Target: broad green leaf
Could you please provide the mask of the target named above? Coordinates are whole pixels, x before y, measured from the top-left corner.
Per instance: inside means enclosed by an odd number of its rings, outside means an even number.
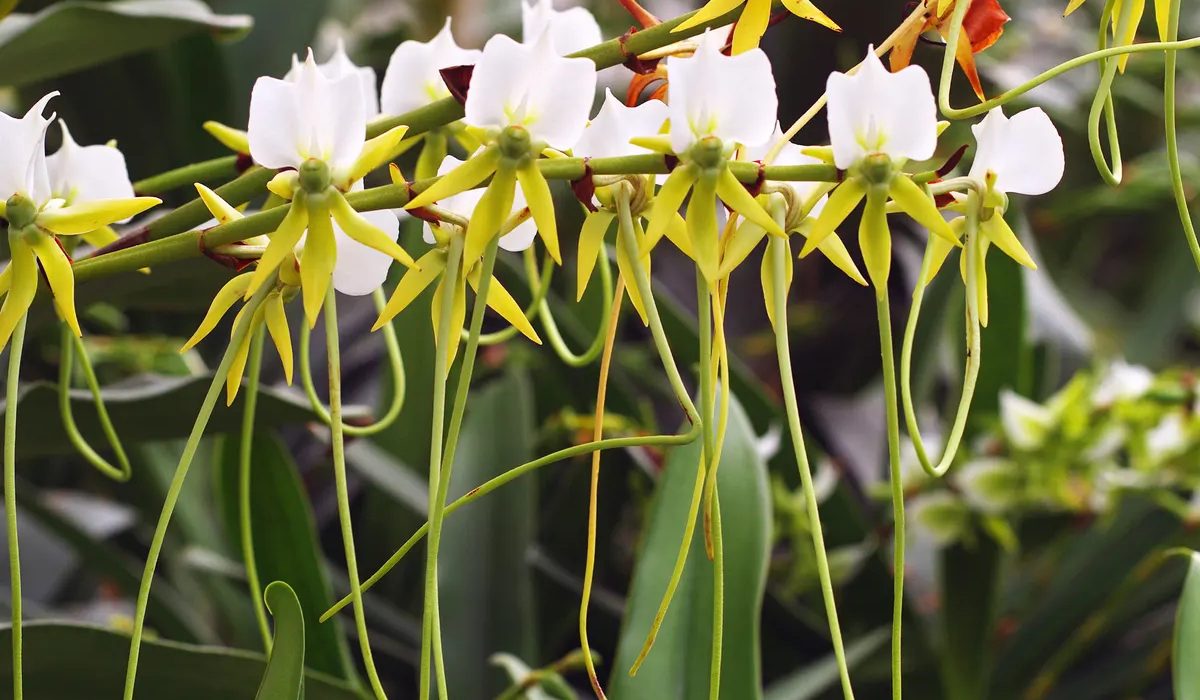
[[[196,412],[211,381],[208,374],[185,377],[143,376],[103,388],[104,399],[116,430],[126,443],[167,440],[186,437],[194,424]],[[72,449],[65,439],[57,404],[57,386],[49,382],[36,382],[21,386],[20,399],[21,438],[18,444],[18,455],[22,458],[39,455],[68,453]],[[264,388],[260,393],[258,410],[260,427],[302,423],[316,419],[306,399],[296,391]],[[94,444],[105,444],[89,390],[72,390],[72,407],[80,432]],[[240,401],[228,408],[219,401],[205,434],[211,435],[239,429],[242,411]],[[368,412],[361,407],[351,407],[346,416],[347,420],[364,417]],[[0,416],[4,411],[4,403],[0,401]]]
[[[252,20],[244,15],[217,15],[199,0],[116,0],[112,2],[92,2],[79,0],[56,3],[35,14],[14,13],[0,21],[0,85],[23,85],[76,71],[130,54],[170,45],[191,34],[209,32],[232,38],[242,36],[251,26]]]
[[[257,430],[253,441],[251,456],[251,526],[260,581],[287,581],[303,608],[308,668],[340,678],[351,679],[355,676],[338,617],[320,625],[318,618],[334,596],[320,552],[320,545],[308,497],[295,466],[287,451],[269,431]],[[225,439],[218,452],[216,470],[218,501],[230,548],[240,557],[240,538],[238,522],[238,468],[239,436],[235,434]]]
[[[956,544],[942,550],[940,563],[943,643],[940,654],[942,678],[948,698],[979,698],[985,696],[990,668],[990,653],[998,590],[1002,550],[991,537],[980,537],[972,545]]]
[[[712,564],[705,557],[702,530],[698,526],[685,571],[652,651],[634,678],[628,672],[640,650],[672,570],[691,499],[700,449],[699,442],[675,449],[669,456],[651,506],[627,600],[626,613],[609,681],[608,696],[614,700],[637,700],[643,698],[691,700],[708,696],[712,611]],[[723,655],[720,697],[750,700],[762,697],[759,628],[771,531],[772,506],[768,489],[766,467],[755,449],[755,436],[742,407],[735,401],[731,404],[728,429],[718,476],[718,491],[723,517],[725,615]]]
[[[441,616],[449,687],[453,696],[468,698],[494,697],[508,685],[488,660],[496,651],[504,651],[528,659],[537,658],[535,606],[532,573],[525,556],[535,539],[537,516],[535,481],[523,478],[446,520],[439,566]],[[473,393],[459,442],[450,488],[451,501],[482,482],[534,457],[535,418],[530,379],[525,373],[512,372]]]
[[[78,700],[82,698],[118,698],[122,696],[129,643],[128,635],[92,625],[43,622],[26,623],[23,631],[25,696],[39,700]],[[236,650],[147,639],[142,643],[137,682],[138,697],[178,700],[253,700],[267,664],[262,654]],[[344,683],[310,671],[305,678],[305,700],[362,700],[362,695]],[[11,659],[11,636],[6,628],[0,632],[0,656]],[[5,662],[0,668],[0,687],[11,688],[11,665]]]
[[[1192,552],[1189,558],[1188,572],[1183,587],[1176,618],[1173,647],[1173,684],[1176,700],[1200,700],[1200,553]]]
[[[273,643],[261,684],[256,695],[256,700],[292,700],[303,698],[305,659],[305,631],[306,623],[300,602],[292,588],[282,581],[274,581],[265,588],[264,597],[265,603],[274,620]]]

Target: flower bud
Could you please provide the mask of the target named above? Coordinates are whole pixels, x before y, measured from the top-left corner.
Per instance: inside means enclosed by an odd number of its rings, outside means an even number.
[[[38,213],[37,208],[33,201],[21,194],[14,194],[6,202],[5,218],[9,221],[10,228],[15,231],[22,229],[34,223]]]
[[[331,184],[331,175],[327,164],[322,160],[311,158],[303,162],[299,169],[299,182],[301,189],[310,194],[319,194],[325,192]]]

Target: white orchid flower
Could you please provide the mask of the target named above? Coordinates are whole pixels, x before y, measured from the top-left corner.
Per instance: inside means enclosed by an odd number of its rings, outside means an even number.
[[[920,66],[910,66],[894,74],[886,69],[871,46],[864,62],[855,74],[832,73],[827,80],[828,105],[827,110],[828,124],[835,165],[846,171],[867,156],[882,153],[893,160],[925,160],[933,157],[937,139],[937,111],[928,75]]]
[[[567,55],[602,42],[602,32],[593,14],[583,7],[572,7],[564,11],[554,10],[552,0],[535,0],[528,5],[522,0],[522,36],[524,41],[534,40],[549,31],[553,47],[559,55]]]
[[[531,245],[537,234],[537,227],[533,220],[526,219],[508,233],[500,237],[498,244],[502,249],[512,252],[522,252]],[[483,189],[470,189],[440,200],[439,207],[465,218],[470,218],[483,195]],[[446,156],[439,168],[439,177],[448,173],[464,162],[453,156]],[[526,199],[518,188],[514,194],[512,209],[505,218],[510,217],[527,206]],[[433,244],[437,241],[429,223],[425,222],[423,226],[423,238],[426,243]]]
[[[410,40],[401,43],[392,54],[384,77],[381,92],[382,113],[393,115],[402,114],[452,95],[439,74],[441,69],[477,63],[481,56],[480,50],[462,48],[455,42],[451,29],[451,21],[448,17],[443,27],[435,37],[426,43]]]
[[[11,260],[0,274],[0,294],[5,295],[0,311],[0,350],[6,346],[17,324],[26,313],[35,298],[42,273],[49,284],[57,309],[72,331],[80,335],[74,302],[74,278],[70,260],[55,237],[88,234],[118,221],[125,220],[159,203],[157,198],[133,196],[132,189],[122,190],[117,184],[102,181],[113,172],[91,171],[93,152],[82,156],[64,128],[64,149],[55,160],[54,178],[45,153],[45,135],[54,117],[46,118],[43,113],[49,101],[59,93],[53,92],[43,97],[20,119],[0,114],[0,213],[8,222]],[[77,187],[56,191],[67,179],[59,175],[68,170]],[[86,187],[90,195],[82,198],[77,189]]]
[[[1031,195],[1045,194],[1055,188],[1063,177],[1065,166],[1063,143],[1052,121],[1041,108],[1028,109],[1007,119],[1000,108],[995,108],[978,124],[972,126],[978,147],[969,175],[987,183],[995,192]]]
[[[628,107],[607,88],[603,103],[595,118],[590,121],[573,149],[573,153],[578,156],[593,158],[616,157],[646,153],[646,149],[630,142],[633,138],[657,135],[668,117],[668,106],[659,100],[650,100],[634,107]]]
[[[58,120],[62,138],[60,149],[46,158],[46,163],[52,196],[64,200],[68,205],[110,199],[134,198],[135,194],[129,177],[125,158],[121,151],[111,145],[95,145],[81,146],[73,138],[64,120]],[[124,223],[130,219],[126,218],[116,223]]]
[[[504,35],[497,35],[488,41],[475,68],[465,106],[465,120],[468,125],[490,129],[518,126],[527,130],[533,143],[542,142],[561,151],[572,148],[579,139],[587,123],[594,97],[596,83],[595,66],[589,59],[562,57],[555,52],[551,32],[542,33],[532,44],[519,43]]]
[[[683,154],[696,142],[708,137],[715,137],[728,144],[737,143],[747,147],[756,147],[768,141],[775,127],[778,102],[771,64],[765,53],[758,49],[749,50],[734,56],[725,56],[720,50],[723,43],[722,35],[706,30],[692,56],[685,58],[670,57],[667,62],[670,127],[670,143],[676,154]]]
[[[317,64],[318,69],[327,79],[336,80],[351,75],[358,76],[362,90],[362,100],[368,120],[380,113],[376,74],[373,68],[358,66],[352,62],[345,50],[344,41],[338,39],[334,53],[326,62]],[[296,82],[303,63],[293,54],[291,70],[285,75],[284,80]]]

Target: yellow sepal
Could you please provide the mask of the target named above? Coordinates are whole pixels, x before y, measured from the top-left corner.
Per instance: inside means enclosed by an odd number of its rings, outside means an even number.
[[[372,331],[379,329],[402,311],[430,284],[441,275],[447,264],[446,254],[443,250],[435,248],[430,250],[416,262],[416,266],[409,269],[403,275],[374,325]]]
[[[763,227],[752,221],[743,221],[726,240],[719,273],[720,278],[726,277],[742,263],[767,234]]]
[[[758,47],[760,40],[768,28],[771,10],[771,0],[747,0],[735,26],[732,41],[731,54],[736,55]]]
[[[412,257],[394,240],[351,207],[340,192],[333,190],[330,194],[331,213],[335,221],[350,238],[364,245],[391,257],[407,267],[412,267],[415,263]]]
[[[493,276],[489,282],[486,304],[525,336],[535,343],[541,345],[542,341],[529,321],[518,303],[503,286],[498,279]],[[467,277],[473,289],[478,291],[481,275],[481,268],[477,265]]]
[[[251,321],[248,331],[236,349],[226,376],[226,391],[227,405],[232,405],[240,389],[242,379],[247,362],[252,339],[262,321],[264,310],[260,307],[255,313]],[[236,329],[248,307],[243,307],[234,318],[233,328]]]
[[[0,351],[6,347],[17,324],[27,312],[35,297],[38,285],[38,271],[34,252],[22,238],[14,236],[10,238],[11,244],[11,259],[7,270],[11,270],[10,285],[0,310]]]
[[[538,234],[552,259],[560,265],[562,264],[553,199],[547,181],[534,161],[516,171],[516,178],[528,203],[528,207],[538,229]]]
[[[946,259],[954,247],[942,238],[935,236],[930,236],[927,243],[928,254],[931,258],[929,267],[924,278],[919,281],[921,285],[926,286],[931,283],[942,267]],[[950,222],[952,229],[960,236],[965,229],[966,217],[959,217]]]
[[[668,177],[653,200],[648,219],[649,223],[646,239],[642,241],[642,252],[647,253],[655,247],[672,224],[688,192],[696,182],[697,176],[695,169],[687,166],[675,169]]]
[[[774,299],[775,275],[772,255],[768,253],[762,257],[760,272],[760,277],[765,307],[770,322],[774,327],[775,321],[775,303]],[[785,248],[784,252],[785,258],[785,278],[784,282],[785,294],[791,287],[794,271],[792,262],[790,258],[790,241],[784,240]]]
[[[672,31],[684,31],[721,17],[741,5],[746,0],[710,0],[706,4],[687,19],[675,27]]]
[[[785,235],[781,226],[766,211],[762,206],[745,188],[727,167],[719,175],[716,182],[716,192],[724,203],[747,220],[754,222],[768,233],[781,237]]]
[[[50,236],[36,236],[31,246],[40,263],[50,287],[56,307],[65,322],[78,337],[82,335],[76,313],[74,298],[74,277],[70,261],[58,243]]]
[[[577,301],[582,299],[602,250],[605,237],[615,217],[614,213],[605,210],[601,210],[587,214],[580,231],[577,255]]]
[[[189,340],[181,347],[180,352],[184,352],[195,346],[213,330],[220,320],[237,301],[242,298],[251,281],[252,273],[247,272],[230,279],[215,295],[205,316]]]
[[[440,178],[427,189],[416,196],[405,206],[406,210],[426,206],[444,198],[473,188],[495,172],[501,157],[498,147],[490,146],[480,153],[470,158],[450,172]]]
[[[701,176],[696,182],[688,205],[686,219],[688,233],[693,249],[693,258],[706,280],[712,285],[719,279],[720,257],[718,227],[716,216],[716,178],[712,176]]]
[[[956,246],[961,245],[932,198],[926,191],[907,177],[902,175],[894,178],[889,186],[889,193],[893,201],[907,214],[930,231]]]
[[[881,187],[873,187],[867,193],[866,202],[859,229],[859,244],[868,275],[878,295],[883,294],[886,288],[891,266],[891,240],[886,211],[887,191]]]
[[[842,31],[841,27],[810,1],[812,0],[783,0],[784,6],[793,14],[803,19],[817,23],[833,31],[838,32]],[[950,0],[939,0],[944,3]]]
[[[272,193],[285,200],[290,201],[294,198],[298,185],[298,175],[296,171],[285,171],[276,174],[266,185],[267,190]]]
[[[201,183],[195,183],[195,187],[202,201],[213,216],[222,225],[245,217],[242,213],[223,199],[220,195]]]
[[[300,259],[301,290],[305,315],[310,328],[314,326],[323,304],[330,284],[337,257],[337,246],[328,208],[310,208],[308,215],[309,221],[308,230]]]
[[[277,290],[268,295],[264,303],[264,319],[268,332],[281,360],[286,382],[292,385],[294,364],[292,343],[284,305],[282,293]]]
[[[979,229],[983,236],[1016,262],[1030,269],[1037,269],[1037,265],[1011,228],[1003,218],[998,210],[991,218],[980,223]]]
[[[293,255],[296,246],[308,225],[308,211],[302,198],[293,201],[278,228],[270,236],[270,240],[257,265],[250,282],[244,293],[244,298],[247,299],[264,284],[287,257]]]
[[[363,178],[368,173],[381,166],[398,155],[401,142],[408,129],[407,125],[399,125],[367,141],[351,169],[348,179],[348,183],[354,183]]]
[[[496,169],[493,177],[472,213],[466,230],[463,260],[464,269],[468,268],[481,258],[486,247],[493,237],[498,236],[503,223],[512,211],[516,184],[514,170],[507,168]]]
[[[617,245],[616,258],[619,272],[626,281],[626,292],[643,325],[648,325],[648,316],[643,298],[636,282],[637,277],[635,265],[628,252],[628,245]],[[647,253],[640,253],[641,257],[639,262],[649,279],[651,271],[651,256]],[[634,227],[634,240],[641,240],[645,234],[635,220]]]
[[[803,258],[810,254],[841,224],[858,205],[866,195],[867,185],[861,178],[851,178],[835,188],[815,221],[799,256]]]
[[[460,274],[457,278],[456,289],[452,291],[453,296],[450,317],[449,337],[443,340],[439,336],[440,331],[439,326],[447,279],[444,275],[435,291],[431,306],[431,314],[433,319],[435,346],[446,353],[446,371],[448,375],[456,356],[461,339],[462,329],[465,322],[465,276]]]
[[[87,233],[139,214],[161,203],[157,197],[134,197],[132,198],[99,200],[51,209],[42,209],[37,218],[37,225],[59,235],[77,235]]]
[[[647,137],[637,137],[630,139],[629,143],[651,151],[656,153],[665,154],[672,154],[674,153],[670,140],[668,136],[649,136]]]
[[[250,150],[248,139],[248,135],[246,131],[233,128],[217,121],[210,120],[203,123],[203,129],[223,145],[233,151],[240,154],[249,154]]]

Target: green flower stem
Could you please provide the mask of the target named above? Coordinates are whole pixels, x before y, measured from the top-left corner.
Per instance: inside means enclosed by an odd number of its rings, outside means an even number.
[[[22,648],[22,598],[20,560],[16,506],[16,462],[17,418],[20,395],[19,389],[20,369],[27,322],[27,317],[23,315],[17,323],[11,337],[9,345],[9,363],[7,375],[4,433],[4,502],[10,571],[13,696],[16,700],[23,698]]]
[[[150,546],[139,588],[134,617],[123,699],[133,700],[140,649],[151,585],[170,521],[188,472],[224,384],[235,354],[249,332],[254,316],[274,284],[264,284],[247,303],[241,319],[234,327],[228,346],[215,372],[186,443],[169,486]]]
[[[69,440],[82,457],[106,476],[120,482],[126,481],[131,477],[132,468],[126,452],[113,426],[105,405],[98,381],[81,339],[64,323],[61,332],[60,369],[58,393],[60,416]],[[70,403],[70,392],[73,369],[73,358],[77,351],[85,379],[93,399],[100,424],[119,464],[114,466],[97,453],[78,430]]]
[[[978,222],[981,197],[974,189],[968,195],[967,211],[966,244],[961,254],[967,256],[965,290],[966,303],[967,355],[961,396],[954,421],[942,455],[936,465],[932,463],[923,441],[914,405],[911,386],[911,358],[929,269],[932,262],[933,244],[932,239],[927,246],[914,292],[902,344],[900,367],[901,394],[907,430],[917,457],[924,471],[931,477],[939,478],[946,474],[955,459],[964,433],[974,394],[981,362],[981,333],[979,319],[978,268],[984,263],[980,255],[978,236]]]
[[[900,700],[902,696],[902,633],[906,535],[905,528],[904,495],[901,472],[898,403],[888,290],[884,286],[876,289],[876,300],[886,407],[886,418],[890,482],[894,524],[894,569],[892,634],[891,647],[892,700]]]
[[[286,213],[286,207],[276,207],[203,231],[189,230],[211,217],[201,201],[196,200],[147,225],[146,230],[151,240],[142,244],[78,261],[73,267],[77,281],[81,283],[106,276],[200,256],[206,250],[274,231]],[[635,174],[668,172],[666,156],[659,153],[598,159],[564,158],[537,161],[546,178],[572,180],[584,177],[590,165],[593,174]],[[400,208],[409,202],[409,188],[404,185],[385,185],[346,194],[347,201],[358,211]],[[837,182],[837,172],[833,165],[800,165],[796,166],[769,166],[761,169],[762,176],[769,180]],[[252,168],[236,180],[216,191],[232,204],[241,203],[260,192],[272,173],[261,168]],[[761,174],[756,163],[734,162],[729,166],[739,180],[746,183],[756,182]],[[428,188],[434,180],[424,180],[413,184],[412,190],[417,193]],[[90,290],[79,290],[84,297]]]
[[[1200,245],[1188,206],[1188,199],[1183,182],[1180,161],[1176,117],[1176,91],[1177,53],[1169,50],[1165,53],[1164,96],[1164,113],[1168,160],[1172,183],[1172,189],[1185,235],[1197,269],[1200,269]],[[1178,38],[1181,4],[1180,0],[1172,0],[1168,16],[1167,39],[1174,41]]]
[[[635,282],[645,302],[653,340],[675,397],[683,408],[689,422],[689,429],[683,433],[675,434],[610,438],[565,448],[513,468],[487,481],[446,506],[444,515],[448,515],[520,477],[556,462],[604,450],[651,446],[677,446],[691,443],[701,435],[701,418],[687,390],[674,359],[654,298],[649,276],[641,265],[635,265]],[[429,522],[419,528],[373,575],[363,582],[362,590],[368,590],[393,569],[428,532]],[[323,623],[351,602],[348,596],[338,601],[319,618]],[[636,251],[636,242],[630,237],[625,243]],[[630,229],[633,220],[628,216]],[[440,420],[435,412],[434,421]]]
[[[708,532],[710,537],[713,566],[713,613],[709,687],[711,700],[717,700],[720,692],[723,648],[724,606],[724,555],[719,493],[715,477],[722,453],[727,429],[730,400],[730,384],[728,351],[723,327],[724,321],[725,289],[719,286],[719,297],[711,318],[715,331],[717,367],[705,373],[709,378],[709,393],[714,394],[716,390],[714,376],[719,368],[720,375],[721,401],[717,422],[715,443],[710,455],[710,464],[708,472],[712,479],[712,486],[705,514],[708,519]],[[727,278],[722,284],[727,285]]]
[[[448,356],[444,343],[457,342],[456,329],[452,329],[454,297],[458,286],[458,277],[462,272],[462,258],[465,241],[462,235],[451,236],[448,259],[441,283],[442,294],[435,346],[434,391],[432,405],[432,421],[429,468],[429,503],[431,542],[440,534],[441,519],[445,510],[439,507],[444,451],[444,426],[448,369]],[[428,548],[425,575],[419,691],[421,700],[429,699],[431,662],[435,629],[440,638],[440,623],[434,620],[438,616],[437,603],[437,552],[432,543]],[[433,531],[434,515],[438,516],[437,533]]]
[[[816,560],[819,581],[826,612],[830,635],[842,688],[844,700],[854,700],[854,696],[842,636],[817,499],[802,430],[792,365],[787,317],[787,303],[786,266],[792,264],[786,239],[771,237],[768,250],[773,268],[774,332],[779,369],[790,436],[800,477]]]
[[[588,636],[588,616],[594,579],[597,530],[598,496],[601,460],[602,452],[592,452],[587,525],[587,535],[585,561],[585,570],[582,581],[579,614],[579,626],[580,646],[589,681],[597,698],[602,700],[606,697],[596,671]],[[593,441],[603,439],[603,426],[611,364],[620,318],[621,307],[625,291],[624,278],[619,278],[607,314],[607,329],[604,336],[603,351],[601,355],[593,420]]]
[[[711,410],[698,413],[672,362],[668,369],[676,395],[701,436],[704,443],[697,468],[697,473],[679,550],[664,594],[642,647],[629,671],[634,676],[653,646],[685,568],[694,533],[697,513],[701,504],[707,455],[711,454],[711,426],[707,424],[712,414]],[[628,185],[621,185],[617,190],[619,245],[623,245],[634,269],[635,278],[656,343],[662,353],[662,347],[667,341],[661,325],[648,274],[641,262],[640,245],[635,235],[635,226],[630,209],[630,191]],[[699,375],[707,375],[707,359],[702,356]],[[702,329],[708,320],[700,314]]]
[[[530,246],[523,253],[526,271],[531,287],[531,300],[523,312],[526,318],[531,318],[536,311],[548,292],[553,275],[555,265],[553,259],[547,256],[543,263],[540,274],[538,271],[534,247]],[[509,340],[516,336],[519,332],[516,327],[510,325],[490,333],[480,333],[478,340],[478,345],[483,346],[495,345]],[[469,333],[467,329],[463,329],[460,338],[467,340]],[[538,286],[533,286],[536,279]]]
[[[1093,62],[1129,54],[1164,51],[1171,52],[1200,48],[1200,37],[1180,41],[1150,42],[1108,48],[1095,51],[1073,58],[1045,71],[1024,83],[984,102],[962,109],[954,108],[950,103],[950,91],[955,62],[954,47],[958,42],[966,12],[971,3],[956,3],[952,17],[939,81],[938,102],[942,115],[949,119],[963,119],[978,116],[1005,104],[1066,72]]]
[[[235,177],[238,173],[238,155],[231,155],[187,165],[167,171],[157,175],[143,179],[133,183],[133,191],[140,196],[161,194],[185,186],[190,186],[198,182],[209,182],[221,179]]]
[[[605,340],[605,330],[603,326],[599,328],[591,343],[582,353],[576,354],[568,348],[555,320],[548,302],[543,297],[537,304],[537,313],[543,324],[548,341],[558,357],[567,365],[573,367],[583,367],[594,361],[603,348]],[[614,293],[611,269],[607,255],[602,248],[598,267],[602,288],[600,318],[604,319],[609,317],[614,298]],[[530,275],[534,271],[529,269]]]
[[[335,288],[331,284],[327,290],[324,306],[324,321],[328,364],[331,444],[339,520],[345,555],[350,593],[353,602],[356,631],[364,665],[372,691],[377,700],[386,700],[386,695],[376,669],[370,645],[362,599],[354,541],[346,475],[342,413],[340,350]]]
[[[1090,151],[1097,169],[1106,183],[1113,186],[1120,185],[1123,170],[1119,137],[1115,115],[1115,108],[1112,93],[1112,87],[1121,61],[1104,59],[1100,63],[1102,76],[1089,112],[1088,125],[1088,138]],[[1107,29],[1116,0],[1108,0],[1102,19],[1099,34],[1100,49],[1106,48],[1108,37]],[[1124,4],[1115,30],[1116,36],[1124,36],[1132,19],[1133,2]],[[1113,162],[1112,168],[1107,163],[1100,137],[1100,123],[1102,115],[1105,119],[1107,128],[1107,139],[1110,146]]]
[[[254,546],[251,510],[251,481],[252,453],[256,410],[261,374],[264,338],[264,329],[261,325],[254,334],[249,351],[249,364],[247,372],[239,449],[238,476],[238,507],[240,541],[253,610],[263,642],[264,651],[269,654],[272,647],[272,633],[263,598],[263,589],[259,577]]]
[[[374,435],[390,427],[402,411],[406,394],[406,373],[401,350],[393,323],[389,322],[382,327],[392,382],[392,400],[386,413],[379,419],[367,425],[351,425],[343,423],[342,430],[344,434],[357,437]],[[315,387],[310,364],[311,328],[306,324],[301,324],[299,348],[299,369],[303,388],[313,410],[327,426],[331,423],[330,413],[318,395]],[[386,303],[382,287],[372,294],[377,311],[382,311]]]

